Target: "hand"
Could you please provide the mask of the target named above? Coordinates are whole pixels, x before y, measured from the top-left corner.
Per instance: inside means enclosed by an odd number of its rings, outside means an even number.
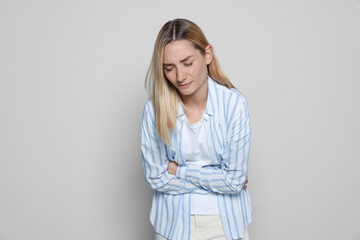
[[[247,178],[243,187],[244,190],[245,188],[246,190],[247,186],[246,184],[248,183],[248,175]]]
[[[168,173],[175,175],[176,175],[177,170],[178,166],[178,164],[176,162],[172,161],[169,160],[169,163],[167,169]]]

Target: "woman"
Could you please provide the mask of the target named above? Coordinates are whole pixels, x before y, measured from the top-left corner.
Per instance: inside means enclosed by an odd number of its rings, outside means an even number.
[[[194,23],[185,19],[176,19],[166,23],[161,29],[156,40],[152,60],[145,80],[150,97],[145,105],[142,122],[141,137],[142,160],[145,177],[148,184],[155,192],[150,213],[150,220],[156,232],[155,239],[174,239],[178,240],[191,239],[248,239],[247,225],[252,221],[252,213],[249,195],[246,188],[250,145],[250,125],[246,99],[232,84],[221,69],[210,45],[199,27]]]

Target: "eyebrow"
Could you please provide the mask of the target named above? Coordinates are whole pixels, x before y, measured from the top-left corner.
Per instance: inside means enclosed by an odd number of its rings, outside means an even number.
[[[190,59],[190,58],[195,56],[196,55],[191,55],[185,58],[180,61],[181,63],[185,62]],[[169,64],[171,63],[167,64],[169,63],[164,63],[163,66],[172,66],[175,64]]]

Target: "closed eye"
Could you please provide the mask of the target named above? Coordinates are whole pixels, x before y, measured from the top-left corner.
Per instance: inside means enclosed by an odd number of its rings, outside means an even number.
[[[188,67],[192,65],[192,61],[191,63],[189,63],[183,64]]]
[[[172,71],[173,68],[164,68],[165,71],[168,72]]]

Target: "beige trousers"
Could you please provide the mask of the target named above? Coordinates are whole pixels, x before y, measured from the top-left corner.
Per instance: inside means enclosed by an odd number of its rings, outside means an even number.
[[[219,215],[191,215],[191,235],[190,240],[226,240],[225,234],[223,230],[221,220]],[[250,240],[248,232],[246,228],[243,232],[243,238],[237,240]],[[157,233],[155,233],[155,240],[169,240]]]

